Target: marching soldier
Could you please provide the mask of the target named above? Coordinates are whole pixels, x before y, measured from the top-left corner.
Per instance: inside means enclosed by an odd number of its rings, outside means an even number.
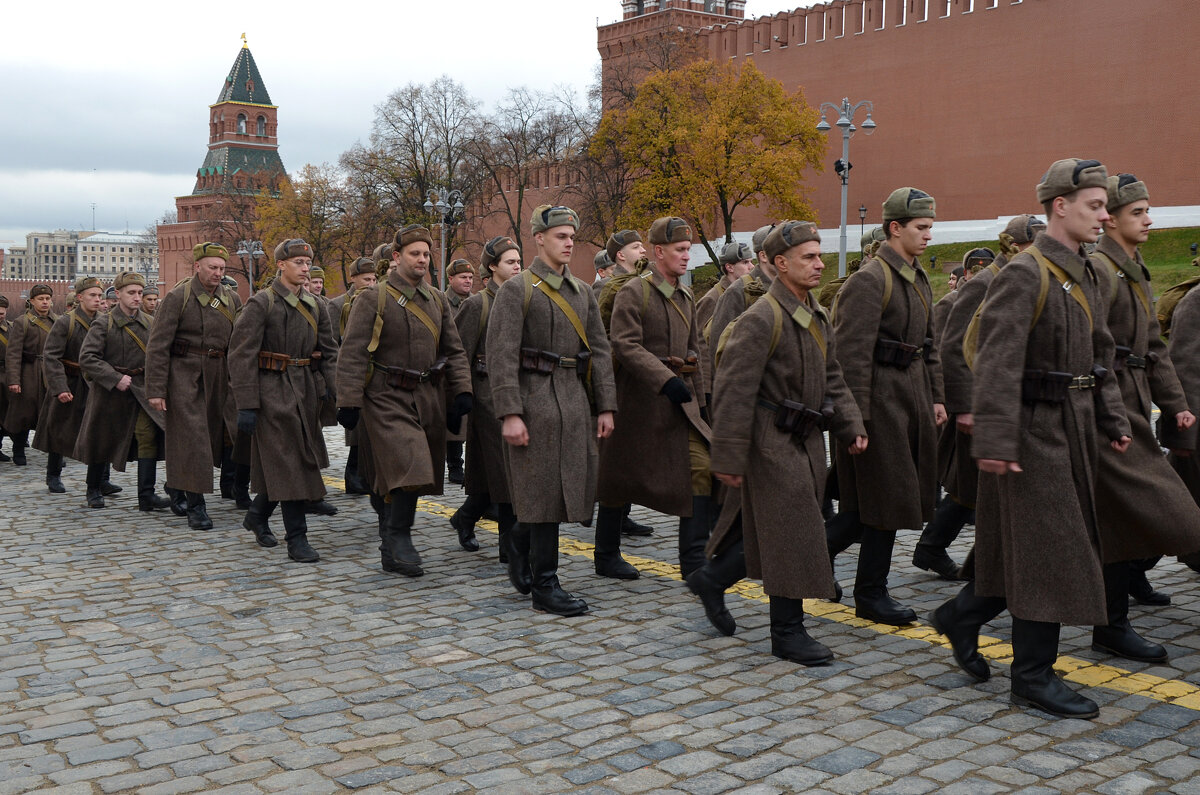
[[[143,293],[143,297],[141,310],[153,318],[156,314],[160,299],[160,292],[158,287],[154,285],[147,285]]]
[[[447,270],[447,287],[444,294],[451,308],[452,319],[460,311],[463,304],[472,293],[475,275],[473,265],[466,259],[457,259],[451,262]],[[446,456],[449,472],[448,479],[454,484],[462,484],[464,479],[463,462],[463,451],[466,438],[466,426],[470,425],[467,419],[457,433],[448,433],[446,444]],[[448,399],[454,397],[447,394]]]
[[[487,328],[497,292],[504,283],[520,274],[522,267],[521,252],[512,237],[498,236],[486,242],[482,254],[481,270],[490,275],[487,286],[464,301],[455,320],[471,372],[475,408],[467,427],[464,490],[468,496],[450,519],[464,548],[473,551],[479,549],[475,534],[475,525],[493,502],[497,505],[500,559],[507,564],[509,556],[510,533],[516,521],[504,465],[504,446],[500,422],[495,413],[489,386],[487,348]]]
[[[510,534],[509,570],[511,583],[522,593],[530,592],[533,609],[569,616],[582,614],[588,610],[586,602],[564,591],[557,578],[559,522],[589,520],[594,505],[597,464],[596,438],[606,438],[612,433],[616,403],[610,350],[593,291],[571,274],[568,265],[579,225],[577,214],[568,207],[543,205],[534,209],[530,228],[539,252],[527,271],[506,283],[497,293],[487,329],[488,375],[496,417],[501,418],[508,482],[523,485],[511,494],[519,523]]]
[[[305,283],[305,289],[312,295],[324,300],[325,292],[324,282],[325,278],[323,268],[317,265],[313,265],[310,269],[308,279]],[[327,310],[327,301],[319,300],[318,302],[321,306],[323,310]]]
[[[302,239],[287,239],[273,251],[278,271],[272,285],[252,295],[235,321],[228,358],[231,385],[238,411],[238,430],[251,437],[251,480],[256,496],[242,524],[253,532],[260,546],[269,547],[277,543],[266,521],[277,503],[281,503],[288,555],[295,562],[316,562],[320,558],[307,539],[305,502],[322,498],[326,492],[320,470],[329,464],[318,415],[320,402],[333,375],[324,369],[336,356],[328,316],[304,287],[312,263],[313,249]]]
[[[209,530],[214,525],[208,515],[204,495],[213,492],[213,468],[222,465],[227,439],[236,435],[236,409],[230,389],[227,356],[235,318],[242,304],[238,294],[221,283],[229,255],[226,248],[207,241],[193,247],[193,275],[174,287],[162,301],[146,350],[146,391],[151,407],[165,414],[166,480],[168,494],[181,494],[190,530]]]
[[[44,284],[36,284],[31,288],[25,312],[13,322],[8,333],[8,345],[6,353],[6,374],[9,397],[3,426],[13,439],[13,463],[17,466],[27,466],[26,452],[29,431],[36,427],[39,412],[46,393],[42,369],[43,349],[50,330],[58,317],[51,312],[52,289]]]
[[[332,323],[329,300],[325,296],[325,274],[321,267],[314,264],[310,269],[309,276],[304,285],[304,289],[316,300],[320,313],[329,318],[332,332]],[[320,390],[322,395],[319,415],[321,427],[336,426],[336,408],[334,390],[334,379],[330,377],[325,389]],[[332,516],[338,514],[338,509],[323,498],[306,501],[305,506],[306,513],[317,515]],[[335,373],[336,359],[324,362],[325,372]]]
[[[364,290],[351,309],[337,369],[338,421],[350,431],[362,423],[361,433],[371,451],[372,501],[380,515],[381,565],[384,571],[415,577],[423,575],[422,561],[411,537],[419,495],[442,493],[446,431],[456,432],[472,406],[471,382],[466,359],[446,296],[427,283],[432,239],[428,229],[412,224],[396,232],[392,256],[396,268],[380,283]],[[456,395],[448,409],[445,394]]]
[[[76,281],[77,306],[56,320],[46,340],[42,365],[48,395],[43,402],[33,443],[34,448],[47,452],[47,485],[51,493],[66,493],[60,477],[65,456],[72,456],[82,422],[89,390],[80,365],[80,351],[88,331],[98,312],[103,292],[101,282],[96,277],[85,277]],[[120,492],[121,488],[110,483],[103,485],[109,479],[105,476],[101,482],[102,497]]]
[[[764,248],[765,240],[774,225],[768,224],[755,231],[752,237],[752,247],[757,258],[757,264],[748,274],[744,274],[741,280],[733,281],[719,297],[708,325],[708,333],[707,340],[710,351],[710,355],[714,354],[722,333],[727,325],[753,304],[769,287],[775,275],[774,266],[767,258]],[[704,366],[711,368],[713,362],[707,361]]]
[[[161,457],[164,420],[162,412],[149,405],[144,386],[146,350],[153,320],[139,309],[145,278],[136,272],[122,272],[116,276],[117,305],[104,316],[98,316],[91,324],[79,354],[79,363],[91,386],[73,457],[87,465],[87,502],[89,507],[104,507],[101,485],[105,464],[124,471],[127,460],[137,459],[137,489],[139,511],[151,511],[167,508],[170,500],[155,493],[157,460]]]
[[[330,300],[329,305],[330,318],[335,342],[340,347],[343,338],[353,302],[361,291],[376,284],[376,260],[371,257],[359,257],[351,264],[349,277],[350,285],[346,292]],[[369,488],[359,471],[359,445],[358,440],[359,430],[345,431],[345,442],[348,449],[344,477],[345,493],[352,495],[369,494]]]
[[[112,310],[117,304],[117,291],[114,286],[110,286],[105,290],[104,299],[101,311],[106,313]]]
[[[593,262],[596,274],[596,277],[592,285],[592,289],[598,300],[605,284],[612,274],[614,265],[606,249],[600,249],[594,256]]]
[[[638,571],[622,559],[619,551],[623,506],[632,502],[679,518],[678,540],[681,575],[685,577],[704,563],[703,551],[713,520],[708,448],[711,433],[705,417],[704,373],[700,360],[694,297],[678,280],[686,272],[692,237],[691,228],[683,218],[665,217],[654,221],[647,236],[654,258],[643,276],[626,281],[615,298],[610,326],[610,338],[616,373],[617,410],[624,420],[600,446],[598,493],[600,500],[595,533],[595,569],[598,575],[623,579],[637,579]],[[649,476],[629,477],[633,464]]]
[[[9,303],[8,298],[0,294],[0,374],[6,373],[6,365],[9,337],[12,324],[7,318]],[[0,378],[4,378],[4,388],[0,388],[0,435],[0,440],[9,435],[8,431],[3,426],[4,418],[7,412],[9,391],[7,387],[7,378],[1,374]],[[10,462],[11,457],[0,451],[0,462]]]
[[[751,246],[744,243],[730,242],[723,247],[718,260],[718,265],[722,274],[720,280],[696,302],[696,316],[699,333],[700,357],[705,366],[705,394],[711,397],[714,374],[713,357],[709,341],[710,323],[716,308],[718,301],[731,284],[752,271],[755,263],[755,255],[751,250]]]

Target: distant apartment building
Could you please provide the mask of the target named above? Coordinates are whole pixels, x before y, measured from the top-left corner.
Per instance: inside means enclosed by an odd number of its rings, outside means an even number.
[[[48,281],[72,279],[77,246],[80,238],[92,233],[60,229],[53,232],[35,232],[27,234],[25,247],[11,247],[4,262],[3,277],[11,279],[28,279]]]
[[[158,248],[156,239],[148,239],[145,235],[99,232],[95,233],[82,233],[78,244],[72,279],[91,275],[107,282],[123,271],[136,271],[146,277],[148,284],[156,283],[158,279]]]

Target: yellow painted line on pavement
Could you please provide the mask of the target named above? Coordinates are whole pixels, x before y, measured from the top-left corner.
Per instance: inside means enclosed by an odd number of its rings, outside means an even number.
[[[1118,667],[1070,656],[1060,656],[1054,665],[1066,680],[1090,687],[1100,687],[1130,694],[1135,694],[1191,709],[1200,710],[1200,687],[1185,681],[1132,672]],[[888,634],[951,648],[942,635],[928,625],[894,627],[858,618],[851,607],[823,600],[805,599],[805,609],[808,614],[850,626],[871,628],[880,634]],[[623,558],[642,573],[682,582],[676,564],[631,554],[623,549]],[[999,638],[981,635],[979,639],[980,655],[1005,665],[1012,664],[1012,645]],[[769,603],[769,598],[758,583],[742,579],[727,592],[756,602]],[[594,550],[594,544],[560,536],[560,553],[591,560]],[[422,498],[418,503],[418,510],[429,515],[449,518],[456,510],[433,500]],[[344,483],[340,477],[325,476],[325,484],[340,491]],[[497,523],[482,519],[476,527],[498,534]]]

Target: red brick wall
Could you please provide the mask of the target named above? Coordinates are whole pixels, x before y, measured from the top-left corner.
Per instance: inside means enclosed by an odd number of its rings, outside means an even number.
[[[0,294],[7,298],[9,302],[7,318],[11,320],[17,315],[24,312],[26,301],[21,297],[22,293],[27,293],[35,284],[45,284],[53,290],[53,301],[52,306],[55,313],[64,312],[67,293],[73,288],[73,282],[60,280],[50,281],[0,279]]]

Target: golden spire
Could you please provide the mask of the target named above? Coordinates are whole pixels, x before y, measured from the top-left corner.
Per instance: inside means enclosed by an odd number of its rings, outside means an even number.
[[[246,34],[244,32],[241,34],[241,38],[243,42],[243,48],[248,50],[248,46]]]

